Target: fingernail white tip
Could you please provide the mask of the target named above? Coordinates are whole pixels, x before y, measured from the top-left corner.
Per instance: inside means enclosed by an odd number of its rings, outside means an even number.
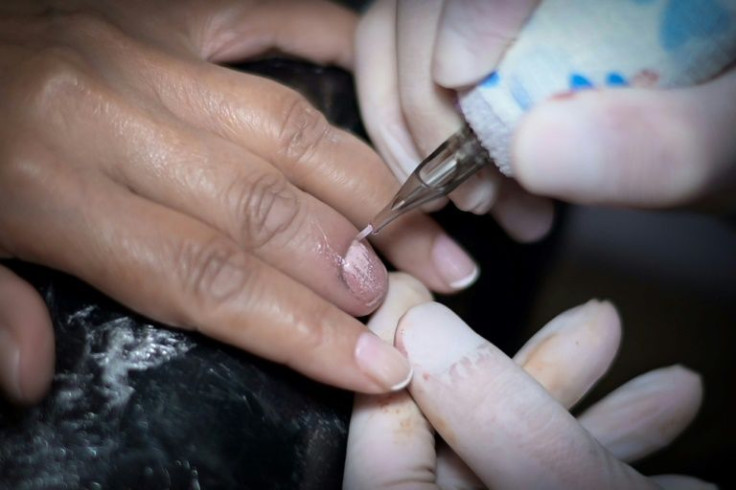
[[[467,276],[454,282],[450,283],[450,288],[457,290],[463,289],[469,286],[475,282],[478,278],[480,274],[480,269],[476,266],[472,272]]]
[[[399,391],[407,387],[411,381],[413,377],[414,371],[412,366],[406,378],[398,383],[394,385],[390,388],[390,391],[393,392]]]

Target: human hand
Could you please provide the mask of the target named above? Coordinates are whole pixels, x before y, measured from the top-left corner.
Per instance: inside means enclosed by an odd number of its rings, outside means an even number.
[[[462,119],[455,106],[455,90],[472,86],[491,72],[507,47],[537,4],[537,0],[510,1],[506,0],[377,0],[360,21],[356,41],[356,78],[363,119],[372,141],[399,180],[403,181],[423,158],[462,126]],[[551,227],[553,218],[552,202],[526,193],[515,181],[504,176],[494,167],[487,166],[449,195],[459,209],[479,214],[491,213],[512,237],[520,241],[534,241],[545,235]]]
[[[736,142],[731,131],[736,123],[736,70],[732,69],[713,80],[694,87],[666,90],[631,88],[624,90],[586,90],[544,102],[522,119],[515,135],[511,165],[515,177],[528,191],[577,203],[633,206],[647,208],[663,208],[677,206],[692,206],[717,211],[733,211],[736,202],[733,191],[736,185]]]
[[[357,396],[350,426],[345,472],[344,488],[626,488],[711,488],[707,484],[689,477],[668,475],[647,479],[626,464],[668,445],[692,420],[701,402],[702,390],[699,376],[679,366],[652,371],[630,381],[585,411],[577,420],[566,411],[580,399],[608,369],[620,342],[620,323],[616,311],[609,303],[592,301],[559,315],[531,338],[512,360],[471,330],[447,308],[432,302],[428,291],[408,275],[391,276],[388,297],[368,325],[384,339],[392,340],[406,353],[415,371],[409,390],[385,396]],[[443,439],[435,447],[435,432]]]
[[[478,209],[484,212],[497,194],[502,197],[492,214],[514,235],[533,239],[549,228],[549,214],[538,199],[531,200],[517,188],[513,192],[514,199],[505,199],[503,189],[516,183],[533,195],[550,197],[573,203],[658,208],[689,206],[731,213],[736,205],[733,190],[736,185],[736,145],[730,132],[736,121],[736,70],[732,68],[711,81],[691,88],[663,90],[647,87],[657,82],[655,72],[632,78],[627,89],[584,90],[549,100],[531,109],[517,126],[511,146],[510,168],[514,181],[486,175],[466,186],[454,199],[461,209],[471,209],[475,202],[483,203]],[[419,159],[460,126],[461,120],[453,105],[454,95],[445,89],[460,89],[473,86],[492,71],[539,1],[471,0],[387,0],[377,3],[362,22],[358,32],[357,71],[365,121],[374,142],[399,176],[405,176]],[[721,19],[720,27],[729,22],[728,11],[711,11],[704,5],[702,14]],[[504,210],[508,206],[521,210],[516,213]]]
[[[357,391],[383,392],[405,380],[410,371],[405,359],[390,346],[377,341],[354,317],[372,312],[386,293],[386,269],[368,245],[351,243],[357,232],[398,188],[394,178],[371,149],[350,134],[333,127],[297,93],[269,80],[216,66],[278,51],[326,64],[351,68],[355,14],[325,1],[131,1],[3,2],[0,18],[0,258],[13,257],[59,269],[79,277],[138,312],[170,325],[194,330],[291,367],[318,380]],[[48,387],[53,369],[53,331],[42,300],[32,288],[3,267],[0,271],[0,383],[16,401],[38,401]],[[450,292],[461,278],[475,274],[475,267],[465,253],[425,216],[406,216],[399,233],[388,229],[374,242],[397,267],[413,272],[434,289]]]

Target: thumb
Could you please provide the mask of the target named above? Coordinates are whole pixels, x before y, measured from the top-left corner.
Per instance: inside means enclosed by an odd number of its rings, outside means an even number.
[[[736,143],[731,132],[736,123],[736,70],[717,79],[702,86],[672,90],[627,89],[623,90],[587,91],[553,99],[542,104],[523,119],[515,135],[512,164],[514,174],[522,185],[532,192],[578,203],[626,205],[641,207],[664,207],[691,204],[735,184]]]

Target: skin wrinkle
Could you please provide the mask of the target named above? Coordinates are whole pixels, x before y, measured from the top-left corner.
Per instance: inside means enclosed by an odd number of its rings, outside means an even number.
[[[287,243],[295,236],[299,235],[300,226],[291,226],[295,223],[304,222],[297,218],[302,210],[298,198],[289,189],[286,179],[273,173],[267,173],[250,182],[235,181],[228,196],[232,195],[230,205],[226,207],[235,211],[233,221],[236,227],[237,235],[250,250],[256,251],[267,245],[272,246],[276,245],[275,239],[282,243]],[[285,234],[289,229],[291,233]]]

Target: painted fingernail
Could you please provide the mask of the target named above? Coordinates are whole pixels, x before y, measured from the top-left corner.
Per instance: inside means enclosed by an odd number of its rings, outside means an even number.
[[[365,332],[360,336],[356,345],[355,356],[357,363],[363,370],[367,374],[382,387],[390,391],[397,391],[406,387],[410,382],[413,372],[408,360],[399,352],[389,344],[383,341],[370,332]]]
[[[0,383],[5,391],[12,397],[16,399],[22,399],[23,395],[20,388],[20,349],[12,335],[7,329],[0,328]]]
[[[343,260],[341,275],[343,280],[353,295],[370,307],[376,306],[382,300],[387,289],[388,274],[384,265],[371,248],[364,240],[353,240]]]
[[[447,285],[456,290],[464,289],[476,281],[480,274],[480,270],[478,266],[460,246],[447,235],[442,234],[437,237],[432,248],[432,255],[433,261],[440,275]]]

